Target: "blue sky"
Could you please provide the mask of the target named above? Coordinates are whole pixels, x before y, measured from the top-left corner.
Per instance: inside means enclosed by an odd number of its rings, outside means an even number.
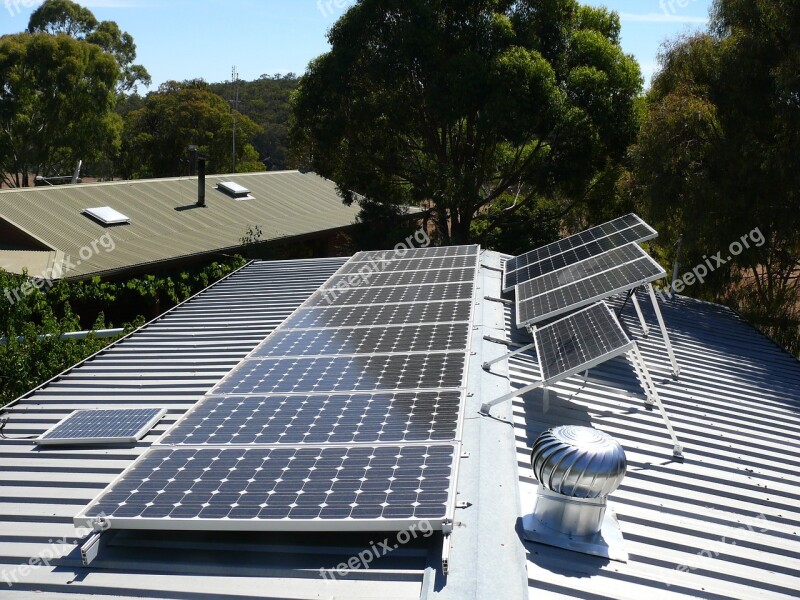
[[[211,82],[229,80],[232,65],[237,65],[241,79],[254,79],[263,74],[302,73],[310,60],[327,50],[326,30],[353,0],[85,0],[80,3],[91,8],[99,19],[116,21],[120,27],[133,35],[138,47],[138,61],[150,71],[155,86],[169,79],[203,78]],[[604,5],[620,13],[622,20],[622,42],[625,51],[634,55],[642,66],[643,73],[648,80],[657,65],[656,55],[663,41],[684,32],[704,27],[712,0],[586,0],[591,5]],[[0,0],[0,35],[24,30],[31,11],[42,2],[35,0]]]

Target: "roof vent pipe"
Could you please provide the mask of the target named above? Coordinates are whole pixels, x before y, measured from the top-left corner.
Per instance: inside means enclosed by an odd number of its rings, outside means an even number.
[[[197,207],[206,207],[206,158],[203,156],[198,156],[197,160],[198,176],[198,194]]]
[[[198,147],[197,145],[188,145],[189,163],[189,176],[194,177],[197,173]]]
[[[540,484],[533,513],[524,519],[525,534],[529,540],[615,560],[627,561],[628,556],[624,549],[622,536],[616,517],[607,507],[607,497],[619,487],[626,473],[627,462],[623,447],[610,436],[593,428],[577,426],[559,426],[544,432],[533,445],[531,459],[534,475]]]

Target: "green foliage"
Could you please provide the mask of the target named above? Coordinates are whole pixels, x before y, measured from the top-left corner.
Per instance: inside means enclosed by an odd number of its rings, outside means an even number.
[[[291,73],[286,75],[263,75],[255,81],[243,81],[239,82],[240,112],[260,126],[261,130],[248,139],[258,153],[258,160],[266,164],[268,170],[285,170],[293,167],[288,155],[288,130],[291,111],[290,96],[298,84],[299,78]],[[231,98],[230,84],[219,83],[209,85],[212,91],[225,98]]]
[[[730,244],[758,227],[767,241],[761,248],[752,247],[713,274],[704,285],[691,287],[688,293],[729,303],[796,354],[800,349],[800,134],[800,81],[797,77],[800,58],[800,2],[719,0],[714,5],[714,17],[710,32],[680,39],[665,49],[661,58],[662,70],[653,82],[642,131],[632,151],[633,173],[625,183],[626,192],[638,201],[661,230],[661,242],[669,249],[682,234],[684,253],[682,263],[689,268],[721,250],[726,258]]]
[[[488,210],[499,219],[479,226],[489,232],[521,210],[523,221],[536,212],[536,203],[573,205],[584,201],[600,175],[622,158],[637,129],[636,101],[642,82],[637,63],[620,49],[618,15],[579,5],[576,0],[520,1],[484,0],[468,3],[457,0],[361,0],[334,25],[329,34],[332,50],[311,63],[295,94],[291,139],[298,162],[335,181],[346,203],[365,197],[396,206],[431,201],[431,217],[443,244],[470,241],[474,216],[508,194],[521,196],[512,211]]]
[[[228,173],[233,171],[232,157],[233,115],[228,102],[213,92],[205,82],[197,80],[179,83],[172,81],[161,86],[158,91],[147,95],[141,109],[126,114],[123,144],[123,175],[127,178],[164,177],[188,174],[188,168],[185,162],[188,146],[194,143],[209,160],[209,173]],[[258,159],[258,154],[250,143],[242,142],[237,145],[237,172],[262,171],[265,167]],[[237,134],[240,140],[249,140],[261,131],[258,125],[244,115],[239,115],[237,122]]]
[[[70,0],[46,0],[31,16],[28,27],[28,33],[45,33],[56,36],[62,34],[97,45],[116,59],[121,73],[118,90],[124,92],[136,89],[139,83],[149,86],[151,81],[150,75],[143,66],[134,64],[136,57],[136,46],[131,35],[121,30],[115,22],[111,21],[98,22],[91,11]]]
[[[114,152],[118,145],[121,131],[121,120],[113,111],[115,100],[114,89],[120,75],[118,66],[114,58],[95,45],[63,35],[23,33],[0,37],[0,173],[8,185],[17,187],[30,185],[30,176],[50,173],[54,165],[67,164],[73,165],[78,158],[89,160],[104,152]]]
[[[244,265],[245,261],[239,257],[174,275],[151,275],[120,282],[103,281],[98,278],[81,282],[58,281],[51,289],[34,289],[20,301],[12,302],[14,290],[18,290],[27,281],[26,277],[9,274],[0,269],[0,337],[9,339],[8,345],[0,344],[0,407],[103,348],[114,340],[90,337],[80,341],[61,340],[59,336],[67,332],[113,328],[117,322],[128,331],[135,329]]]

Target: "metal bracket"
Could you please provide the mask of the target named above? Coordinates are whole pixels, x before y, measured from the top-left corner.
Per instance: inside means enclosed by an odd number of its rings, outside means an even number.
[[[470,458],[471,455],[470,452],[465,450],[461,453],[460,458],[465,459]]]
[[[540,388],[544,386],[544,381],[538,381],[520,389],[514,390],[505,395],[486,403],[482,404],[479,413],[485,416],[491,416],[491,409],[495,406],[511,400],[516,397],[523,395],[529,392]]]
[[[677,379],[680,374],[680,369],[667,331],[663,316],[660,309],[652,284],[647,284],[647,288],[662,334],[667,350],[672,366],[674,379]]]
[[[107,529],[102,531],[96,531],[91,534],[81,546],[80,551],[83,566],[88,567],[97,557],[100,551],[106,546],[108,539],[108,533]]]
[[[536,348],[535,343],[531,343],[521,347],[511,352],[489,361],[483,362],[482,368],[487,371],[491,371],[491,366],[497,363],[504,361],[524,352]]]
[[[488,301],[495,302],[503,304],[507,306],[513,306],[514,302],[510,300],[507,299],[497,298],[489,296],[485,296],[484,299]]]
[[[451,549],[451,536],[449,533],[445,533],[442,544],[442,574],[447,575],[449,571],[449,561]]]
[[[457,509],[464,509],[468,508],[473,505],[470,502],[466,501],[457,501],[455,507]]]

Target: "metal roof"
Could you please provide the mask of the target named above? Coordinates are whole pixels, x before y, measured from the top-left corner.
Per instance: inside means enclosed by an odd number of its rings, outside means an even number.
[[[550,427],[565,424],[587,425],[605,431],[623,443],[628,459],[628,473],[620,489],[611,496],[609,504],[616,511],[631,559],[625,564],[526,543],[528,580],[531,598],[740,598],[745,599],[796,598],[800,576],[800,393],[800,364],[727,308],[682,297],[664,298],[662,309],[681,368],[680,380],[674,381],[652,311],[645,311],[654,333],[644,340],[635,313],[629,305],[623,312],[623,321],[636,338],[678,434],[687,447],[685,463],[671,460],[670,441],[658,412],[645,410],[642,392],[630,364],[622,357],[591,370],[588,381],[578,375],[550,389],[546,402],[541,390],[518,399],[513,403],[522,513],[532,511],[537,485],[530,466],[530,449],[537,436]],[[530,383],[539,371],[531,357],[520,356],[510,360],[510,377],[515,388]]]
[[[405,545],[370,566],[333,581],[322,581],[318,569],[334,567],[384,538],[384,534],[177,534],[122,532],[114,536],[91,569],[81,568],[71,518],[343,263],[340,259],[254,263],[19,402],[5,431],[8,435],[37,435],[76,408],[162,406],[171,409],[166,421],[138,445],[114,449],[36,450],[31,440],[0,441],[0,587],[8,598],[64,598],[133,597],[214,600],[224,598],[416,598],[461,600],[467,598],[793,598],[800,575],[800,492],[800,365],[726,308],[677,297],[664,303],[665,317],[683,370],[680,381],[674,382],[657,333],[640,345],[688,453],[684,463],[672,462],[670,442],[659,415],[645,410],[633,369],[621,358],[593,370],[589,381],[576,376],[550,389],[546,406],[541,391],[494,409],[493,418],[477,417],[480,404],[528,382],[537,375],[534,360],[523,355],[510,361],[508,373],[486,374],[479,364],[506,352],[506,346],[483,339],[525,335],[513,327],[510,308],[486,298],[499,297],[501,255],[484,251],[470,364],[468,413],[463,430],[464,457],[459,471],[458,498],[463,501],[451,539],[450,572],[445,580],[441,572],[442,547],[435,537]],[[518,519],[532,508],[534,488],[528,453],[535,437],[547,427],[563,424],[593,425],[622,442],[631,465],[621,488],[609,498],[622,526],[630,559],[626,565],[520,541]],[[627,307],[622,317],[631,334],[642,340],[635,314]],[[21,570],[34,557],[46,558],[47,565]],[[8,589],[4,576],[20,578]]]
[[[263,231],[263,242],[334,231],[352,225],[358,213],[358,206],[344,206],[333,183],[314,174],[287,171],[208,176],[206,182],[206,208],[197,208],[197,178],[181,178],[129,181],[43,188],[26,188],[0,191],[0,219],[49,248],[63,253],[64,278],[82,277],[240,247],[249,226],[259,226]],[[107,227],[83,214],[86,208],[107,206],[123,213],[131,219],[130,224]],[[256,199],[240,203],[215,187],[218,183],[232,180],[249,188]],[[39,275],[42,259],[32,261],[30,265],[20,263],[20,255],[12,256],[0,249],[0,265],[6,264],[17,273],[26,265],[31,275]],[[113,250],[96,242],[107,233],[113,238]]]

